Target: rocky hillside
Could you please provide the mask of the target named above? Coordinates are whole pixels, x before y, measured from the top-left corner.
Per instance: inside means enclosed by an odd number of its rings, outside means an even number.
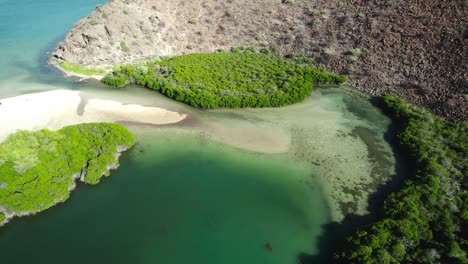
[[[69,62],[86,65],[91,64],[103,65],[135,61],[158,56],[202,52],[212,52],[218,49],[228,49],[234,46],[258,46],[276,43],[278,38],[285,34],[292,37],[296,34],[301,34],[306,30],[306,26],[300,5],[288,5],[276,0],[240,1],[198,0],[115,0],[103,6],[98,6],[94,13],[77,23],[75,27],[67,36],[64,42],[60,44],[54,55]],[[301,27],[294,32],[293,28]]]
[[[54,58],[81,65],[104,66],[136,61],[166,55],[175,55],[187,53],[209,52],[239,46],[266,47],[277,44],[281,55],[298,53],[315,58],[316,64],[350,77],[350,85],[373,94],[389,93],[398,95],[412,102],[429,108],[433,112],[454,121],[468,120],[468,63],[467,59],[468,39],[468,11],[467,2],[462,0],[443,0],[421,1],[415,0],[371,1],[353,0],[347,1],[329,0],[114,0],[105,5],[97,7],[94,13],[78,22],[53,54]]]

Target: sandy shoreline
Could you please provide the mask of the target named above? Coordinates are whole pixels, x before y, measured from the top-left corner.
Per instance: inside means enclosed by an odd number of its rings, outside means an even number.
[[[18,130],[34,130],[46,128],[56,130],[66,126],[83,123],[96,122],[116,122],[123,121],[157,125],[171,124],[179,122],[185,119],[187,115],[156,107],[148,107],[134,104],[126,105],[116,101],[94,98],[87,100],[84,109],[80,115],[78,109],[82,100],[78,91],[62,90],[54,90],[45,92],[23,95],[0,100],[0,141],[4,140],[8,135]]]
[[[56,59],[52,58],[49,60],[49,64],[54,67],[58,70],[66,77],[73,77],[81,79],[79,80],[84,80],[93,79],[99,81],[100,81],[106,76],[104,75],[88,75],[82,74],[64,69]]]

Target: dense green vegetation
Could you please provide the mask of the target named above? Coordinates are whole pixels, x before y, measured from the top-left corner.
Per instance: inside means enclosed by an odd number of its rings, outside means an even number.
[[[233,107],[278,107],[298,102],[304,100],[310,93],[314,84],[322,84],[326,83],[337,84],[346,81],[345,77],[329,73],[323,70],[297,64],[278,57],[244,51],[228,53],[224,52],[209,54],[195,54],[181,56],[133,65],[120,66],[102,80],[105,84],[120,87],[133,83],[158,91],[171,98],[199,108]]]
[[[400,125],[399,141],[401,146],[414,162],[416,166],[416,175],[406,182],[401,190],[390,195],[386,200],[384,205],[383,220],[359,230],[353,236],[348,238],[345,249],[337,254],[335,258],[344,263],[468,263],[468,191],[468,123],[454,124],[437,117],[425,110],[392,96],[385,96],[383,100],[385,109],[395,120]]]
[[[81,66],[64,62],[61,62],[60,65],[65,70],[81,74],[90,76],[91,75],[103,75],[107,72],[101,69],[91,69],[85,68]]]
[[[102,123],[90,123],[66,127],[58,131],[43,130],[35,131],[20,131],[9,136],[5,141],[0,144],[0,210],[6,213],[18,215],[40,212],[68,198],[71,190],[75,184],[74,176],[79,176],[82,171],[87,173],[83,181],[90,184],[98,184],[103,175],[108,176],[108,165],[118,165],[116,154],[119,148],[129,148],[134,145],[135,141],[132,134],[124,127],[116,124]],[[0,224],[4,216],[0,213]]]

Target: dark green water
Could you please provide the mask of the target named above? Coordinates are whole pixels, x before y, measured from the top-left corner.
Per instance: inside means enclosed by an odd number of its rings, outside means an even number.
[[[300,253],[317,254],[323,225],[342,219],[345,213],[366,214],[368,195],[394,172],[393,152],[383,136],[391,122],[363,97],[355,93],[338,89],[318,90],[303,103],[280,109],[248,109],[201,111],[176,103],[149,91],[136,88],[111,90],[94,82],[80,83],[65,79],[46,66],[47,54],[80,17],[84,16],[105,0],[0,0],[0,99],[25,93],[56,89],[81,90],[83,98],[105,98],[122,102],[167,108],[187,114],[190,118],[180,124],[163,127],[129,126],[138,139],[138,146],[121,157],[121,167],[98,186],[79,185],[69,200],[35,216],[18,218],[0,228],[0,264],[47,263],[144,263],[179,264],[187,263],[216,264],[260,264],[264,263],[295,264]],[[285,154],[261,154],[240,149],[245,149]],[[271,243],[272,252],[264,246]]]
[[[94,187],[80,185],[67,202],[35,216],[17,219],[0,230],[1,263],[234,263],[296,263],[296,257],[301,251],[313,253],[321,227],[327,220],[326,208],[307,166],[280,156],[272,156],[243,152],[207,141],[202,138],[161,132],[154,135],[138,134],[139,145],[121,158],[121,168],[104,182]],[[273,248],[271,252],[264,246],[270,242]]]

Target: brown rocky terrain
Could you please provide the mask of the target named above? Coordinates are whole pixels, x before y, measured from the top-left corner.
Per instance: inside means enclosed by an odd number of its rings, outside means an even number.
[[[375,95],[387,93],[398,95],[414,103],[428,107],[431,111],[452,121],[466,121],[468,114],[468,64],[467,60],[468,38],[468,2],[463,0],[392,0],[388,1],[372,0],[353,0],[347,1],[329,0],[114,0],[103,6],[98,6],[92,14],[78,22],[53,54],[55,58],[82,65],[103,66],[132,62],[167,55],[207,52],[241,46],[266,47],[277,44],[281,55],[296,53],[315,58],[316,64],[339,73],[348,75],[352,86]]]

